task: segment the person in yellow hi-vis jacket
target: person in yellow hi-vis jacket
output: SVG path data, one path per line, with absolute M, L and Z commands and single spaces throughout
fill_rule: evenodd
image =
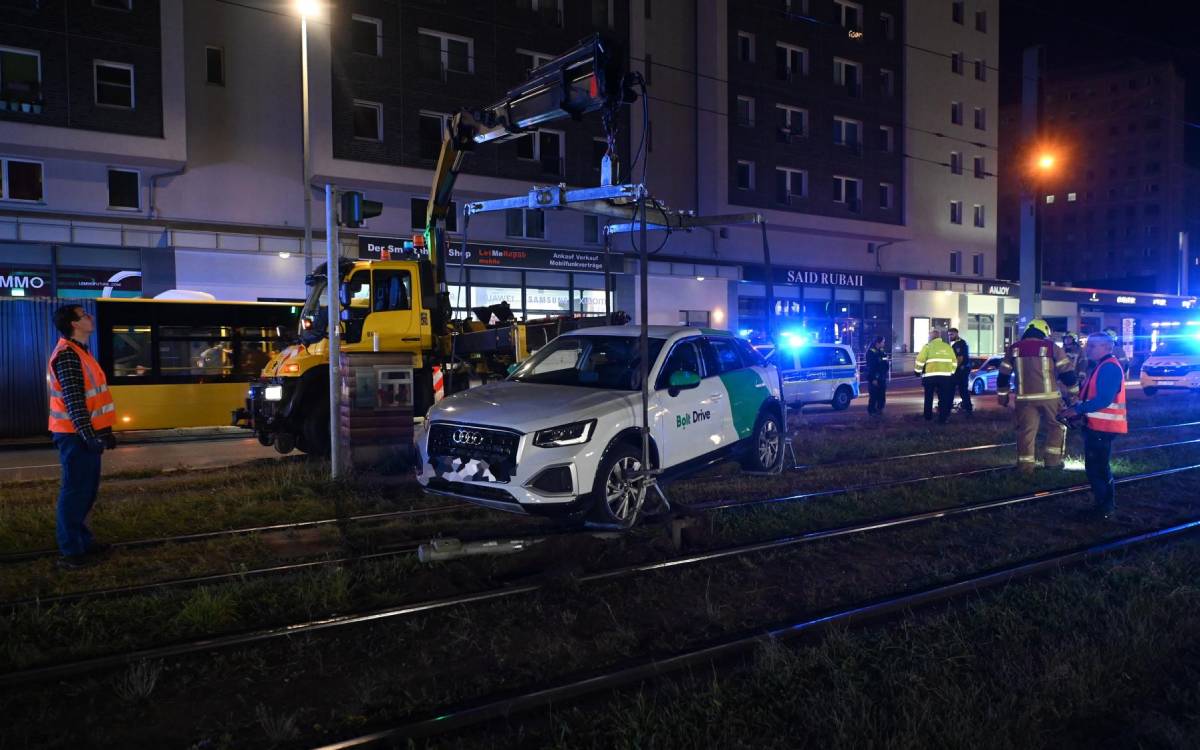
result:
M 934 328 L 930 333 L 930 340 L 920 351 L 915 362 L 915 373 L 921 376 L 924 389 L 924 419 L 931 422 L 933 416 L 932 405 L 935 392 L 938 400 L 938 422 L 947 423 L 953 402 L 956 370 L 958 366 L 957 358 L 953 348 L 941 338 L 941 332 Z
M 1010 381 L 1014 371 L 1017 376 L 1016 413 L 1017 418 L 1018 468 L 1028 474 L 1036 469 L 1036 443 L 1039 426 L 1046 429 L 1045 465 L 1048 469 L 1063 467 L 1067 427 L 1056 419 L 1064 399 L 1060 384 L 1065 388 L 1068 406 L 1077 400 L 1078 386 L 1075 365 L 1063 349 L 1051 340 L 1049 325 L 1041 318 L 1031 321 L 1021 340 L 1009 346 L 1000 365 L 997 386 L 999 404 L 1006 407 L 1009 402 Z

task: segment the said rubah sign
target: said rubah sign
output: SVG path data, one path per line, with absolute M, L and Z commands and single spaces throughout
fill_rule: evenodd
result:
M 523 270 L 590 272 L 600 273 L 604 271 L 604 254 L 600 252 L 561 248 L 523 246 L 488 243 L 468 243 L 464 251 L 462 243 L 450 243 L 446 259 L 447 265 Z M 426 249 L 405 248 L 406 238 L 373 237 L 359 235 L 359 258 L 379 260 L 386 249 L 392 259 L 411 258 L 419 252 L 422 257 L 429 257 Z M 611 271 L 620 271 L 622 267 L 622 255 L 614 254 L 609 257 Z
M 898 277 L 869 274 L 859 272 L 774 266 L 771 280 L 776 284 L 799 286 L 814 286 L 865 289 L 899 289 Z M 766 279 L 762 266 L 752 266 L 745 269 L 745 277 L 747 281 L 762 282 Z

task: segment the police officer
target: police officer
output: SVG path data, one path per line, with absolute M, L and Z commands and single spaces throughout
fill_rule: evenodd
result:
M 1062 411 L 1059 416 L 1066 421 L 1083 418 L 1085 470 L 1093 492 L 1095 514 L 1104 519 L 1111 518 L 1115 508 L 1115 484 L 1111 471 L 1111 453 L 1114 436 L 1128 432 L 1124 370 L 1113 352 L 1115 343 L 1107 333 L 1092 334 L 1087 341 L 1086 352 L 1088 359 L 1096 364 L 1081 390 L 1081 402 Z
M 951 411 L 955 384 L 954 374 L 957 368 L 957 362 L 953 348 L 941 339 L 940 330 L 931 329 L 929 342 L 923 347 L 916 358 L 915 367 L 916 374 L 921 376 L 924 390 L 924 417 L 927 422 L 933 419 L 932 402 L 936 393 L 938 402 L 938 421 L 943 424 L 947 422 Z
M 959 337 L 958 329 L 951 327 L 947 332 L 949 341 L 956 356 L 957 366 L 954 376 L 956 392 L 961 402 L 961 408 L 964 413 L 969 416 L 973 413 L 973 407 L 969 385 L 970 367 L 969 359 L 970 353 L 968 343 Z
M 877 336 L 866 352 L 867 363 L 866 370 L 869 397 L 868 404 L 868 413 L 873 416 L 881 416 L 886 402 L 886 393 L 890 372 L 890 356 L 883 336 Z
M 115 409 L 103 370 L 88 349 L 88 340 L 94 329 L 94 320 L 80 305 L 65 305 L 55 312 L 54 323 L 61 336 L 49 359 L 46 376 L 49 392 L 49 413 L 48 428 L 59 451 L 62 470 L 62 482 L 57 506 L 56 535 L 61 554 L 58 567 L 69 569 L 86 567 L 107 547 L 94 542 L 87 520 L 97 497 L 101 470 L 101 456 L 106 448 L 116 447 L 111 427 L 115 424 Z
M 1074 366 L 1063 350 L 1050 339 L 1051 330 L 1044 319 L 1032 320 L 1020 341 L 1009 346 L 999 368 L 998 383 L 998 401 L 1003 408 L 1008 406 L 1011 377 L 1015 371 L 1017 378 L 1016 412 L 1018 429 L 1018 469 L 1030 474 L 1036 469 L 1036 443 L 1039 426 L 1046 428 L 1045 464 L 1046 468 L 1062 468 L 1068 427 L 1057 420 L 1062 400 L 1059 383 L 1066 388 L 1069 402 L 1074 402 L 1078 389 Z

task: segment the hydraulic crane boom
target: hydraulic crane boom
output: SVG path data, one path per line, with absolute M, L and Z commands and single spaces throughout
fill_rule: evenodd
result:
M 633 101 L 636 97 L 627 85 L 614 50 L 598 35 L 587 39 L 565 54 L 534 69 L 528 81 L 508 91 L 503 99 L 481 110 L 463 110 L 454 115 L 444 133 L 427 206 L 426 243 L 433 267 L 436 295 L 432 319 L 435 335 L 445 335 L 452 313 L 445 273 L 447 249 L 445 229 L 454 187 L 466 156 L 478 144 L 507 141 L 530 134 L 541 124 L 569 117 L 577 120 L 587 113 L 603 110 L 607 124 L 622 103 Z M 615 160 L 615 149 L 610 139 L 609 157 Z

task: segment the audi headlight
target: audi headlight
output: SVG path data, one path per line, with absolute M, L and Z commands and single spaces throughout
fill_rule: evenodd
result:
M 283 397 L 283 389 L 282 385 L 273 385 L 265 387 L 264 391 L 264 399 L 268 401 L 280 401 Z
M 584 444 L 589 441 L 594 431 L 596 420 L 592 419 L 537 431 L 534 436 L 533 445 L 540 447 L 560 447 Z

